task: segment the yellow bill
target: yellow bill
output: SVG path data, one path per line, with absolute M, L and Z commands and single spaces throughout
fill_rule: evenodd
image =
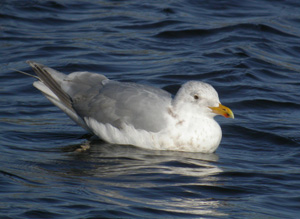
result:
M 227 107 L 221 104 L 220 103 L 218 107 L 209 107 L 213 112 L 219 115 L 221 115 L 227 118 L 231 118 L 234 119 L 234 115 L 230 108 Z

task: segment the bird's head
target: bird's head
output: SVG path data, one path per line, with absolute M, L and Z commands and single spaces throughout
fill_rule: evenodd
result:
M 212 117 L 219 115 L 223 116 L 227 118 L 234 118 L 233 112 L 227 107 L 221 104 L 219 100 L 218 94 L 214 88 L 210 85 L 206 83 L 198 81 L 189 81 L 182 86 L 177 93 L 173 101 L 173 105 L 177 110 L 184 111 L 188 111 L 199 114 L 203 113 Z

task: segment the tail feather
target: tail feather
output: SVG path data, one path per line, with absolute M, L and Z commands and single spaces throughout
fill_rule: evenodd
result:
M 32 84 L 45 95 L 50 101 L 64 112 L 74 121 L 82 127 L 88 131 L 91 132 L 91 131 L 84 121 L 77 113 L 74 109 L 72 104 L 72 100 L 70 96 L 61 88 L 61 84 L 64 77 L 64 74 L 58 72 L 50 68 L 38 63 L 31 61 L 26 61 L 33 69 L 37 75 L 36 76 L 26 73 L 25 74 L 38 79 L 40 81 L 36 81 Z M 24 72 L 17 71 L 19 72 L 24 74 Z
M 55 81 L 44 65 L 31 61 L 27 61 L 28 64 L 32 67 L 34 71 L 37 75 L 40 81 L 48 87 L 60 100 L 67 108 L 72 109 L 72 101 L 68 94 L 62 90 L 60 85 Z

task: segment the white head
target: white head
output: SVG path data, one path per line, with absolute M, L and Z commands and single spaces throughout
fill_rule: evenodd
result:
M 174 111 L 182 111 L 194 113 L 199 114 L 204 114 L 207 116 L 213 117 L 217 115 L 217 114 L 222 115 L 225 117 L 229 117 L 234 118 L 232 111 L 228 108 L 222 105 L 219 100 L 218 94 L 214 88 L 209 84 L 203 82 L 197 81 L 189 81 L 182 86 L 177 93 L 173 101 Z

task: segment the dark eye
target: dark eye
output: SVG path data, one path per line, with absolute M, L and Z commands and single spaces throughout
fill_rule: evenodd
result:
M 199 96 L 195 94 L 194 97 L 195 100 L 198 100 L 199 98 Z

